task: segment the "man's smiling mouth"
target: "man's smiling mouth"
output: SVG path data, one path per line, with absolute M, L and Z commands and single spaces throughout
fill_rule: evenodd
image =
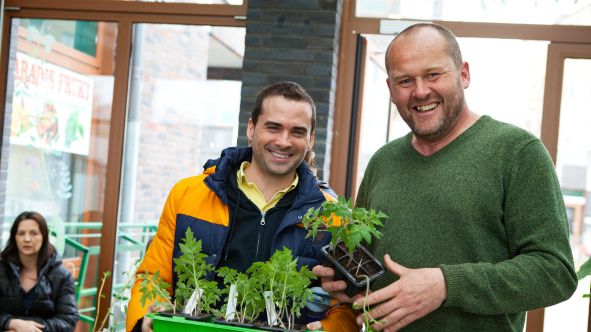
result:
M 284 154 L 272 151 L 269 152 L 275 157 L 281 159 L 286 159 L 290 157 L 290 154 Z
M 437 102 L 435 102 L 430 104 L 419 106 L 414 107 L 415 110 L 419 112 L 427 112 L 432 110 L 438 106 L 440 104 Z

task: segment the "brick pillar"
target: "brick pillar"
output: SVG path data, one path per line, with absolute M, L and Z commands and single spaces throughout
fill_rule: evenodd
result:
M 330 160 L 330 146 L 332 138 L 332 127 L 334 108 L 338 46 L 343 0 L 249 0 L 248 5 L 244 57 L 242 77 L 241 106 L 239 118 L 239 126 L 238 145 L 247 146 L 246 127 L 258 90 L 271 83 L 287 80 L 299 83 L 310 93 L 317 106 L 317 117 L 314 148 L 319 179 L 329 179 L 328 171 Z

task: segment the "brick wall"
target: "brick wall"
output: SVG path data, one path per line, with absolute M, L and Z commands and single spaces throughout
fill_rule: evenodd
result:
M 241 105 L 239 123 L 238 145 L 247 146 L 246 127 L 255 99 L 257 91 L 269 84 L 285 80 L 294 81 L 302 85 L 312 95 L 317 107 L 317 120 L 314 149 L 320 178 L 328 179 L 328 168 L 330 161 L 330 145 L 332 138 L 332 125 L 336 79 L 338 43 L 343 0 L 293 0 L 289 1 L 273 0 L 249 0 L 246 27 L 245 52 L 242 77 Z

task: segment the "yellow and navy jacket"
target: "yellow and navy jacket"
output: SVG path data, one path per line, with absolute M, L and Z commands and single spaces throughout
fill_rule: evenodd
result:
M 231 204 L 228 196 L 229 190 L 237 190 L 235 174 L 243 161 L 251 161 L 253 149 L 244 147 L 233 147 L 223 150 L 220 158 L 208 161 L 204 166 L 204 172 L 200 175 L 181 180 L 172 189 L 166 201 L 159 223 L 158 230 L 138 269 L 136 274 L 159 271 L 162 279 L 174 287 L 169 291 L 173 294 L 176 281 L 173 258 L 181 255 L 179 245 L 184 237 L 187 229 L 191 228 L 196 240 L 201 240 L 203 253 L 208 255 L 208 262 L 215 267 L 226 264 L 228 241 L 237 230 L 232 227 L 237 223 L 236 212 L 230 207 L 240 205 L 240 200 Z M 307 265 L 311 268 L 315 265 L 322 264 L 323 258 L 320 248 L 329 242 L 330 236 L 325 236 L 321 241 L 305 239 L 306 231 L 302 226 L 301 221 L 308 208 L 320 206 L 325 200 L 335 198 L 327 191 L 321 190 L 317 180 L 306 164 L 302 163 L 297 170 L 299 178 L 298 185 L 290 195 L 291 203 L 282 214 L 282 218 L 270 243 L 271 252 L 265 258 L 275 251 L 287 247 L 292 251 L 292 255 L 298 259 L 298 265 Z M 322 322 L 325 331 L 358 331 L 352 310 L 342 305 L 329 309 L 327 316 Z M 143 308 L 140 303 L 140 283 L 137 279 L 132 289 L 127 315 L 127 331 L 135 330 L 146 312 L 149 303 Z M 244 243 L 245 249 L 252 244 Z M 253 243 L 257 242 L 253 233 Z

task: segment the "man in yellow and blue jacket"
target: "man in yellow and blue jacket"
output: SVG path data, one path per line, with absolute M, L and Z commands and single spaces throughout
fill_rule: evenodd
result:
M 330 237 L 326 236 L 320 241 L 305 240 L 306 232 L 301 223 L 303 216 L 309 208 L 320 206 L 324 201 L 334 199 L 329 192 L 321 188 L 316 178 L 303 160 L 306 153 L 311 151 L 314 142 L 315 106 L 311 97 L 299 84 L 291 82 L 281 82 L 268 86 L 259 92 L 247 129 L 250 147 L 233 147 L 223 150 L 220 158 L 206 162 L 203 174 L 179 181 L 170 192 L 161 215 L 158 230 L 137 272 L 142 273 L 159 271 L 161 277 L 175 288 L 177 277 L 174 271 L 173 259 L 181 255 L 179 245 L 189 227 L 202 244 L 203 252 L 208 255 L 208 262 L 217 268 L 227 266 L 243 272 L 254 262 L 268 260 L 275 251 L 287 246 L 298 260 L 298 264 L 312 267 L 322 263 L 323 257 L 320 248 L 329 242 Z M 326 331 L 358 331 L 353 312 L 346 306 L 332 306 L 321 323 L 315 322 L 308 326 L 313 329 L 322 329 Z M 148 312 L 149 303 L 144 307 L 140 305 L 139 279 L 133 287 L 127 315 L 127 331 L 152 331 L 152 320 L 144 315 Z

